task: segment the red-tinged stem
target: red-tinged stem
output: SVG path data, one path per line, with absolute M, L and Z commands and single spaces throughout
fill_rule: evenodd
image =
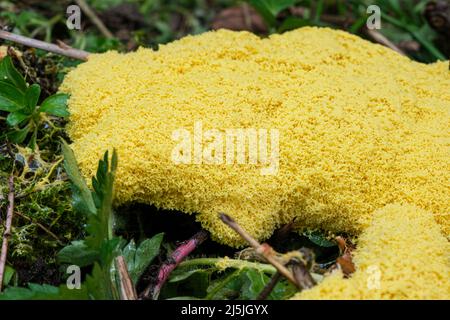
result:
M 203 242 L 207 239 L 208 235 L 206 231 L 202 230 L 196 234 L 191 238 L 183 243 L 177 248 L 173 252 L 169 258 L 163 263 L 158 272 L 156 280 L 156 284 L 148 286 L 142 294 L 142 299 L 148 299 L 150 296 L 154 301 L 158 298 L 160 291 L 174 269 L 193 251 Z

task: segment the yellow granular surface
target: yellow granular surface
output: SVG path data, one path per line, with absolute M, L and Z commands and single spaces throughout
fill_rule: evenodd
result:
M 218 219 L 218 212 L 224 212 L 233 217 L 254 236 L 261 240 L 269 237 L 275 228 L 296 218 L 300 226 L 358 235 L 372 224 L 373 211 L 391 203 L 410 203 L 433 214 L 444 234 L 448 236 L 450 196 L 450 74 L 447 61 L 428 65 L 414 62 L 388 49 L 344 32 L 323 28 L 306 28 L 262 39 L 248 32 L 215 31 L 188 37 L 160 47 L 158 51 L 143 49 L 127 54 L 112 52 L 97 54 L 68 74 L 60 90 L 71 93 L 69 132 L 78 161 L 86 178 L 94 174 L 98 160 L 106 149 L 117 148 L 119 159 L 116 188 L 116 204 L 140 202 L 196 214 L 197 218 L 217 241 L 234 246 L 243 244 L 238 236 Z M 202 121 L 203 130 L 235 128 L 279 129 L 279 169 L 277 175 L 260 175 L 261 164 L 175 164 L 170 156 L 177 142 L 171 138 L 174 131 L 184 128 L 193 134 L 195 121 Z M 395 210 L 395 220 L 387 221 L 387 230 L 394 230 L 410 220 L 401 218 L 409 212 Z M 400 248 L 406 255 L 410 248 Z
M 410 205 L 403 205 L 393 204 L 376 211 L 372 223 L 359 238 L 358 247 L 354 255 L 354 260 L 357 271 L 348 279 L 344 279 L 340 271 L 328 276 L 319 285 L 295 295 L 295 299 L 450 299 L 450 247 L 445 237 L 441 234 L 439 226 L 435 222 L 431 213 Z

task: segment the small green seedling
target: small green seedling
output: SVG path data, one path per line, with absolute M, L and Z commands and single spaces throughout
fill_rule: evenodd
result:
M 68 95 L 60 93 L 47 97 L 39 106 L 38 104 L 41 92 L 41 87 L 37 84 L 27 85 L 25 79 L 17 70 L 12 63 L 11 57 L 7 56 L 0 61 L 0 111 L 7 111 L 6 123 L 11 129 L 7 134 L 9 140 L 15 143 L 23 143 L 31 131 L 32 133 L 31 138 L 28 145 L 33 149 L 35 149 L 38 130 L 39 127 L 46 122 L 51 124 L 46 115 L 51 115 L 64 118 L 68 116 L 67 103 Z

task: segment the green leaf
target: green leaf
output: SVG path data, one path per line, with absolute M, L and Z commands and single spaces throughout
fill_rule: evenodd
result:
M 242 294 L 241 298 L 251 300 L 255 300 L 264 288 L 267 282 L 269 281 L 267 276 L 260 272 L 254 269 L 248 269 L 246 273 L 245 272 L 246 280 L 242 289 Z
M 310 25 L 309 21 L 307 19 L 295 17 L 290 17 L 286 18 L 278 29 L 279 34 L 280 33 L 309 25 Z
M 82 285 L 81 289 L 74 289 L 72 290 L 68 289 L 66 285 L 62 285 L 59 287 L 57 287 L 45 284 L 43 285 L 29 283 L 28 288 L 20 287 L 12 287 L 6 288 L 4 292 L 0 294 L 0 300 L 80 300 L 88 298 L 86 288 Z
M 27 112 L 31 114 L 35 109 L 37 105 L 40 96 L 41 90 L 40 86 L 36 84 L 32 84 L 27 90 L 25 96 L 25 98 L 27 106 Z
M 276 24 L 276 18 L 268 8 L 264 1 L 256 0 L 249 0 L 249 2 L 254 8 L 261 16 L 268 27 L 274 27 Z
M 55 116 L 62 117 L 66 117 L 70 115 L 70 114 L 67 109 L 67 103 L 68 95 L 66 94 L 60 93 L 51 96 L 44 100 L 40 107 L 39 111 L 44 112 Z
M 97 214 L 89 218 L 87 230 L 90 235 L 86 240 L 87 244 L 91 247 L 100 247 L 104 239 L 111 239 L 112 235 L 112 221 L 111 217 L 113 211 L 112 207 L 113 197 L 113 190 L 114 178 L 117 167 L 117 154 L 114 149 L 111 159 L 111 164 L 109 164 L 108 151 L 105 154 L 103 160 L 99 161 L 96 177 L 93 177 L 92 184 L 94 191 L 92 195 L 95 205 Z
M 10 141 L 16 143 L 22 143 L 26 138 L 30 130 L 30 125 L 29 127 L 28 125 L 23 128 L 19 130 L 15 130 L 11 132 L 7 135 Z
M 212 281 L 210 286 L 208 287 L 206 299 L 219 300 L 234 298 L 240 295 L 240 291 L 243 285 L 244 281 L 242 274 L 246 271 L 243 269 L 239 269 L 234 271 L 229 274 L 224 278 Z
M 179 271 L 175 270 L 171 276 L 168 283 L 164 287 L 161 293 L 161 298 L 164 299 L 166 298 L 175 299 L 182 297 L 191 296 L 197 299 L 202 299 L 207 295 L 207 291 L 210 284 L 211 275 L 214 270 L 212 269 L 203 269 L 199 268 L 192 270 L 185 270 Z
M 81 241 L 74 241 L 69 245 L 60 250 L 57 256 L 59 262 L 64 263 L 76 265 L 80 267 L 84 267 L 93 264 L 97 260 L 99 256 L 99 252 L 90 248 L 89 249 L 82 239 Z
M 78 212 L 82 213 L 88 217 L 96 214 L 96 208 L 92 196 L 91 192 L 88 187 L 84 179 L 79 170 L 75 156 L 73 152 L 66 142 L 64 140 L 62 144 L 62 149 L 64 157 L 64 166 L 65 170 L 69 177 L 71 181 L 72 189 L 72 198 L 74 209 Z
M 249 0 L 249 2 L 260 14 L 263 18 L 266 23 L 270 27 L 274 27 L 276 23 L 276 18 L 279 13 L 283 10 L 295 4 L 298 0 Z
M 15 111 L 17 112 L 11 112 L 7 117 L 6 121 L 9 126 L 14 126 L 18 125 L 27 119 L 31 117 L 30 116 L 29 114 L 26 114 L 20 111 Z
M 87 276 L 85 281 L 86 289 L 90 299 L 119 299 L 113 260 L 121 252 L 120 250 L 125 244 L 125 240 L 118 237 L 113 237 L 112 230 L 112 214 L 113 186 L 115 173 L 117 166 L 117 154 L 114 149 L 110 164 L 107 151 L 103 159 L 99 161 L 97 173 L 92 181 L 94 192 L 90 191 L 79 171 L 74 154 L 68 145 L 63 141 L 62 147 L 64 156 L 64 166 L 68 175 L 72 182 L 74 203 L 88 218 L 86 231 L 88 235 L 84 241 L 74 243 L 60 251 L 58 258 L 63 261 L 80 265 L 88 265 L 94 263 L 91 275 Z
M 259 270 L 253 269 L 248 269 L 245 273 L 246 278 L 241 290 L 240 299 L 251 300 L 256 299 L 263 290 L 267 284 L 270 280 L 269 277 Z M 267 299 L 276 300 L 281 300 L 289 298 L 293 295 L 298 291 L 296 287 L 284 279 L 282 278 L 272 290 Z
M 4 287 L 8 286 L 16 272 L 15 269 L 7 265 L 5 267 L 3 279 L 3 285 Z
M 131 263 L 131 268 L 125 256 L 125 259 L 127 263 L 130 276 L 135 285 L 146 269 L 150 264 L 153 260 L 159 253 L 164 234 L 160 233 L 149 239 L 144 240 L 138 247 L 135 252 L 134 260 Z
M 27 89 L 27 86 L 25 81 L 23 77 L 17 70 L 14 66 L 12 62 L 12 60 L 10 56 L 6 56 L 1 60 L 0 65 L 0 81 L 4 81 L 10 83 L 14 86 L 23 94 L 24 94 Z
M 112 286 L 111 278 L 108 270 L 104 268 L 100 267 L 99 263 L 95 263 L 93 269 L 92 273 L 86 277 L 86 284 L 90 299 L 101 300 L 112 300 L 116 298 L 113 293 Z
M 13 85 L 9 83 L 4 81 L 0 81 L 0 110 L 3 111 L 12 112 L 20 110 L 25 107 L 25 98 L 24 94 Z
M 127 264 L 128 270 L 130 272 L 134 269 L 134 265 L 136 252 L 136 245 L 133 239 L 122 249 L 122 255 L 124 258 Z
M 170 283 L 174 283 L 183 281 L 187 279 L 197 273 L 206 272 L 207 272 L 212 269 L 195 268 L 197 269 L 188 270 L 188 271 L 183 270 L 182 272 L 176 270 L 171 274 L 169 279 L 168 282 Z
M 304 232 L 303 235 L 307 237 L 310 241 L 319 246 L 324 247 L 332 247 L 337 245 L 336 242 L 329 240 L 325 235 L 318 231 L 313 231 L 311 232 Z
M 316 8 L 314 17 L 314 21 L 315 23 L 319 23 L 320 22 L 320 18 L 324 10 L 324 0 L 317 0 L 316 3 Z

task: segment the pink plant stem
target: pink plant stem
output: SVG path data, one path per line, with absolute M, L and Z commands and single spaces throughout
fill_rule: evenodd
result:
M 171 256 L 166 260 L 160 268 L 156 279 L 156 283 L 154 286 L 150 286 L 145 290 L 143 294 L 143 299 L 151 296 L 154 301 L 158 298 L 160 291 L 174 269 L 194 250 L 203 242 L 207 239 L 208 235 L 206 231 L 202 230 L 196 234 L 188 240 L 184 242 L 172 252 Z

